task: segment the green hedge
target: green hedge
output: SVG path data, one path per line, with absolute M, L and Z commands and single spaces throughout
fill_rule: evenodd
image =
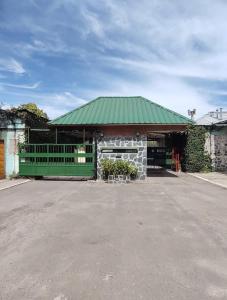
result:
M 202 172 L 211 171 L 211 159 L 209 155 L 205 152 L 204 148 L 206 137 L 206 133 L 207 133 L 206 129 L 202 126 L 194 125 L 190 125 L 187 130 L 187 139 L 185 151 L 185 156 L 182 164 L 185 170 L 189 172 Z

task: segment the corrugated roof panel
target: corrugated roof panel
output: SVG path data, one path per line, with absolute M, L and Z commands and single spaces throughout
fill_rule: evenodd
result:
M 193 121 L 185 117 L 142 97 L 138 96 L 139 97 L 100 97 L 50 122 L 53 125 L 79 125 L 112 124 L 189 124 Z

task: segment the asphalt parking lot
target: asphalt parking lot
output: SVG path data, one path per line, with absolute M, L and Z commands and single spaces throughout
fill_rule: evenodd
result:
M 31 182 L 5 190 L 0 191 L 0 299 L 8 300 L 17 299 L 29 300 L 33 299 L 76 300 L 86 299 L 99 300 L 164 300 L 169 299 L 180 300 L 227 299 L 227 190 L 184 174 L 181 178 L 171 177 L 154 177 L 145 183 L 114 185 L 104 183 L 44 180 Z

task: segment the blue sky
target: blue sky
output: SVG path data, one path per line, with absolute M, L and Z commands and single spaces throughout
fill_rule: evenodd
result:
M 95 0 L 0 0 L 0 102 L 4 103 L 4 107 L 13 106 L 28 102 L 35 102 L 53 118 L 93 99 L 98 96 L 131 95 L 141 95 L 185 115 L 188 109 L 197 108 L 197 116 L 219 107 L 227 108 L 227 0 L 191 0 L 190 4 L 185 0 Z

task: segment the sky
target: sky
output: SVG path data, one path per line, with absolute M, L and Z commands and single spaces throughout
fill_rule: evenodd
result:
M 143 96 L 186 116 L 188 109 L 197 109 L 197 117 L 219 107 L 227 109 L 227 0 L 219 0 L 98 0 L 0 0 L 0 105 L 5 108 L 29 102 L 34 102 L 47 112 L 51 119 L 63 114 L 99 96 Z

